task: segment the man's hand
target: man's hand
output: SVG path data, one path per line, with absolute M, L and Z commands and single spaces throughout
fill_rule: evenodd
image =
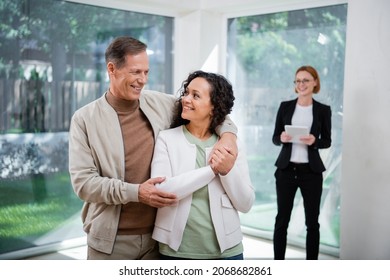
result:
M 177 202 L 177 198 L 175 194 L 165 192 L 160 190 L 155 187 L 154 185 L 162 182 L 166 179 L 162 177 L 155 177 L 157 178 L 152 178 L 146 181 L 139 186 L 138 196 L 139 202 L 158 208 L 168 206 L 174 206 Z
M 236 135 L 231 133 L 224 133 L 214 147 L 209 160 L 209 163 L 214 171 L 214 172 L 222 175 L 226 175 L 233 168 L 238 152 Z

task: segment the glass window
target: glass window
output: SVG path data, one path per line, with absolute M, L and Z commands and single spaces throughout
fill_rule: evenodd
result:
M 276 207 L 276 196 L 274 175 L 275 169 L 274 165 L 280 149 L 271 142 L 277 110 L 281 101 L 296 98 L 293 85 L 296 69 L 302 65 L 312 65 L 319 71 L 321 82 L 321 92 L 314 96 L 315 99 L 332 107 L 332 148 L 321 151 L 321 156 L 327 168 L 324 174 L 324 188 L 322 198 L 320 219 L 321 229 L 321 252 L 338 253 L 339 241 L 339 205 L 342 133 L 344 61 L 345 52 L 347 5 L 339 5 L 233 18 L 228 20 L 228 43 L 227 74 L 235 88 L 236 101 L 232 116 L 239 128 L 239 134 L 246 144 L 249 157 L 251 176 L 256 189 L 256 203 L 250 212 L 241 216 L 246 232 L 258 236 L 272 238 Z M 290 244 L 304 246 L 306 233 L 302 201 L 298 190 L 289 227 L 288 240 Z
M 83 236 L 80 217 L 82 203 L 73 192 L 68 175 L 68 131 L 71 116 L 76 109 L 101 96 L 107 88 L 108 80 L 105 67 L 104 52 L 109 42 L 116 36 L 129 35 L 139 39 L 147 44 L 150 57 L 150 73 L 148 87 L 162 92 L 172 92 L 172 44 L 173 18 L 132 12 L 53 0 L 2 0 L 0 6 L 0 207 L 0 258 L 13 258 L 15 252 L 20 250 L 29 255 L 33 248 L 43 247 Z

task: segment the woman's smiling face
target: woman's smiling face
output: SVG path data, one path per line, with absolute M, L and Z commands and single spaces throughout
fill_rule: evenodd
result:
M 295 81 L 295 88 L 299 95 L 300 95 L 304 96 L 313 94 L 314 88 L 316 87 L 317 83 L 317 82 L 309 72 L 305 71 L 300 71 L 296 74 Z
M 211 87 L 207 80 L 201 77 L 197 77 L 190 82 L 185 93 L 182 97 L 182 118 L 199 123 L 203 123 L 208 126 L 211 121 L 211 116 L 213 108 L 210 95 L 211 91 Z

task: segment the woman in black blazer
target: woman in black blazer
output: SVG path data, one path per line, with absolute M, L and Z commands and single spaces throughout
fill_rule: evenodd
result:
M 275 221 L 273 242 L 275 259 L 284 259 L 285 255 L 287 239 L 287 231 L 296 192 L 299 187 L 303 198 L 305 214 L 305 222 L 307 230 L 306 241 L 306 259 L 318 259 L 320 235 L 318 217 L 319 217 L 323 178 L 322 172 L 326 170 L 319 154 L 319 149 L 331 147 L 331 107 L 313 100 L 313 95 L 320 91 L 320 79 L 316 70 L 310 66 L 302 66 L 296 70 L 294 85 L 298 98 L 281 103 L 276 117 L 275 127 L 272 140 L 275 145 L 283 145 L 275 164 L 277 168 L 275 174 L 278 212 Z M 305 126 L 311 130 L 308 135 L 300 136 L 299 141 L 292 143 L 292 135 L 286 134 L 285 125 Z

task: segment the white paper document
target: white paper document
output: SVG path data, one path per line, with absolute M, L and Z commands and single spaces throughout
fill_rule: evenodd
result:
M 292 138 L 290 142 L 295 143 L 303 143 L 298 139 L 302 136 L 305 136 L 309 134 L 309 128 L 304 126 L 285 125 L 285 130 L 288 135 L 292 136 Z

